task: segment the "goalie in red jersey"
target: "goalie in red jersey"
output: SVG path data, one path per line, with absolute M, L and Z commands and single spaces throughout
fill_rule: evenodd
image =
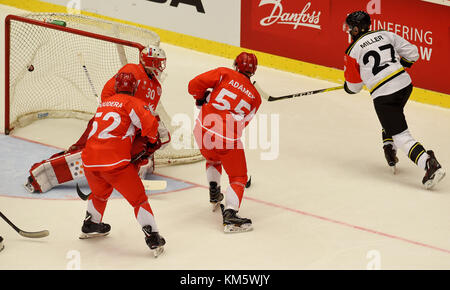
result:
M 151 208 L 143 185 L 136 168 L 132 163 L 131 148 L 138 129 L 141 135 L 148 139 L 150 147 L 157 149 L 160 145 L 160 140 L 158 134 L 158 121 L 152 114 L 147 104 L 142 99 L 135 97 L 138 82 L 132 73 L 120 72 L 115 77 L 115 94 L 102 100 L 98 107 L 84 148 L 81 155 L 84 166 L 85 175 L 92 192 L 89 196 L 86 215 L 82 228 L 81 239 L 107 235 L 112 227 L 102 222 L 103 215 L 108 199 L 115 188 L 134 208 L 135 215 L 145 234 L 145 240 L 148 246 L 158 254 L 162 252 L 165 241 L 159 234 Z
M 209 185 L 210 202 L 216 206 L 220 204 L 223 213 L 224 232 L 237 232 L 248 231 L 252 229 L 252 221 L 246 218 L 242 218 L 237 215 L 241 204 L 247 179 L 247 170 L 245 154 L 241 140 L 242 132 L 256 113 L 261 103 L 260 95 L 249 78 L 254 75 L 257 67 L 257 59 L 254 54 L 243 52 L 236 57 L 234 64 L 234 70 L 222 67 L 200 74 L 189 82 L 188 91 L 194 97 L 197 106 L 201 108 L 194 130 L 194 136 L 202 154 L 206 160 L 206 174 Z M 220 181 L 223 167 L 229 177 L 229 185 L 226 191 L 226 199 L 225 206 L 219 203 L 225 198 L 221 192 Z
M 25 185 L 26 189 L 31 192 L 43 193 L 60 184 L 68 182 L 72 180 L 84 177 L 84 171 L 81 165 L 81 152 L 84 147 L 93 123 L 94 117 L 89 122 L 85 131 L 76 143 L 70 146 L 68 150 L 54 154 L 50 158 L 34 164 L 29 171 L 30 174 Z M 138 82 L 138 86 L 135 95 L 136 98 L 143 100 L 157 118 L 159 122 L 159 126 L 158 131 L 164 145 L 170 141 L 170 134 L 159 117 L 155 112 L 159 102 L 162 93 L 161 84 L 158 80 L 166 66 L 166 56 L 164 50 L 155 46 L 148 46 L 140 52 L 140 64 L 127 64 L 120 69 L 118 73 L 126 72 L 134 75 Z M 152 173 L 154 168 L 154 152 L 147 149 L 147 140 L 138 131 L 131 150 L 133 158 L 133 163 L 138 167 L 141 178 L 145 178 L 146 175 Z M 114 86 L 115 82 L 115 75 L 105 85 L 101 94 L 102 101 L 115 94 Z

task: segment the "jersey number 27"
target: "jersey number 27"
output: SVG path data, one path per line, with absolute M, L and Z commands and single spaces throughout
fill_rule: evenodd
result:
M 372 69 L 373 76 L 377 74 L 381 71 L 389 66 L 389 63 L 385 63 L 384 65 L 380 65 L 380 64 L 382 60 L 381 56 L 379 52 L 374 50 L 369 50 L 363 57 L 363 62 L 366 66 L 369 62 L 369 58 L 373 57 L 374 61 L 374 65 Z M 395 52 L 394 48 L 391 44 L 387 44 L 379 47 L 380 52 L 386 50 L 390 50 L 391 57 L 390 62 L 395 63 L 396 63 Z

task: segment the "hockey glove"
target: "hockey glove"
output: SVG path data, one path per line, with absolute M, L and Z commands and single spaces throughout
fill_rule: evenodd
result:
M 204 104 L 208 102 L 208 98 L 211 92 L 212 91 L 206 90 L 202 99 L 196 99 L 196 104 L 197 108 L 199 108 L 200 109 Z
M 351 91 L 348 87 L 347 82 L 345 82 L 344 85 L 344 89 L 346 93 L 351 94 L 355 94 L 355 92 Z
M 157 137 L 157 141 L 153 143 L 149 142 L 147 142 L 147 155 L 151 155 L 152 154 L 162 146 L 161 140 L 158 132 L 156 139 Z

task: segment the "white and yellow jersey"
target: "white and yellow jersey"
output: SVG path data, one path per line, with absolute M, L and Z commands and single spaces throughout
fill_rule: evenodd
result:
M 364 34 L 356 40 L 347 48 L 344 60 L 344 72 L 347 89 L 354 93 L 360 92 L 364 84 L 368 88 L 373 98 L 384 95 L 388 95 L 398 91 L 411 83 L 411 78 L 403 67 L 410 67 L 419 57 L 418 50 L 416 46 L 394 33 L 382 30 L 370 31 Z

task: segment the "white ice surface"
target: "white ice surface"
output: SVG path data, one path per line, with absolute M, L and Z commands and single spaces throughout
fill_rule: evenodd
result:
M 398 174 L 394 176 L 385 163 L 381 145 L 381 130 L 368 92 L 348 96 L 343 90 L 262 104 L 259 114 L 279 114 L 279 157 L 273 161 L 261 160 L 260 155 L 265 149 L 247 150 L 248 168 L 253 180 L 253 186 L 246 191 L 240 214 L 253 220 L 253 232 L 231 235 L 223 234 L 220 214 L 211 212 L 206 188 L 202 187 L 151 197 L 150 201 L 161 233 L 167 239 L 166 252 L 155 260 L 144 242 L 143 234 L 134 217 L 132 209 L 123 198 L 109 201 L 104 220 L 113 226 L 109 237 L 93 240 L 79 240 L 78 236 L 87 203 L 80 200 L 40 200 L 7 197 L 5 192 L 0 193 L 0 210 L 20 227 L 27 231 L 49 229 L 50 236 L 40 240 L 31 240 L 18 236 L 6 223 L 0 222 L 0 233 L 5 239 L 5 250 L 0 253 L 0 269 L 65 269 L 73 265 L 74 253 L 79 253 L 81 269 L 365 269 L 374 265 L 384 269 L 450 269 L 450 177 L 446 177 L 432 192 L 422 189 L 421 182 L 424 172 L 407 159 L 403 153 L 399 154 Z M 170 115 L 183 112 L 193 115 L 193 102 L 187 91 L 187 82 L 199 73 L 220 66 L 231 66 L 232 60 L 201 53 L 162 43 L 168 57 L 167 68 L 168 77 L 163 85 L 163 98 Z M 410 101 L 405 108 L 410 131 L 426 148 L 434 150 L 438 159 L 445 168 L 450 168 L 450 110 Z M 85 122 L 70 120 L 44 120 L 14 132 L 18 136 L 62 148 L 73 143 L 84 129 Z M 336 84 L 260 66 L 254 78 L 271 95 L 281 95 L 335 86 Z M 204 162 L 193 164 L 158 168 L 156 172 L 206 186 Z M 1 23 L 6 14 L 16 10 L 0 5 Z M 4 79 L 4 52 L 2 43 L 0 79 Z M 2 101 L 0 118 L 3 123 L 4 105 Z M 223 175 L 222 186 L 226 186 L 227 178 Z M 9 157 L 0 152 L 2 161 Z M 4 84 L 2 80 L 0 90 L 3 96 Z M 4 27 L 0 24 L 2 40 Z M 30 165 L 39 160 L 29 160 Z

